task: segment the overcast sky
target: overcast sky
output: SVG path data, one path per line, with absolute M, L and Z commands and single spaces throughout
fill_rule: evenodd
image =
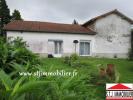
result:
M 84 23 L 84 22 L 89 20 L 89 19 L 101 14 L 105 13 L 114 9 L 117 9 L 129 17 L 133 19 L 133 0 L 6 0 L 9 7 L 11 11 L 11 14 L 14 9 L 18 9 L 21 13 L 23 19 L 26 20 L 43 21 L 51 22 L 64 23 L 72 23 L 73 19 L 75 19 L 80 23 Z

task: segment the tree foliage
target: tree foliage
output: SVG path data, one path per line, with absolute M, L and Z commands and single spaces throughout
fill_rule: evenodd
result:
M 74 19 L 73 23 L 71 24 L 78 24 L 78 22 Z
M 0 22 L 0 35 L 3 35 L 4 33 L 4 31 L 2 29 L 5 24 L 9 23 L 11 18 L 10 13 L 10 11 L 7 5 L 5 0 L 0 0 L 0 19 L 1 17 Z
M 20 10 L 16 10 L 16 8 L 12 14 L 12 20 L 22 20 L 21 15 L 19 11 Z
M 3 38 L 0 38 L 0 68 L 4 70 L 5 72 L 9 73 L 13 71 L 15 69 L 13 68 L 12 68 L 11 64 L 14 63 L 16 63 L 22 65 L 26 65 L 28 61 L 29 62 L 33 65 L 36 65 L 37 61 L 39 63 L 37 56 L 27 49 L 27 45 L 26 42 L 22 41 L 22 39 L 20 38 L 13 39 L 9 38 L 7 38 L 7 42 L 4 41 Z
M 9 21 L 10 23 L 12 16 L 15 20 L 22 20 L 20 13 L 18 10 L 14 10 L 13 14 L 11 17 L 10 13 L 10 9 L 9 9 L 7 4 L 5 0 L 0 0 L 0 35 L 4 36 L 5 35 L 3 29 L 2 29 L 4 25 L 9 23 Z
M 0 0 L 0 16 L 2 19 L 3 24 L 6 24 L 10 22 L 10 17 L 11 19 L 10 13 L 10 9 L 9 11 L 8 5 L 7 5 L 5 0 Z

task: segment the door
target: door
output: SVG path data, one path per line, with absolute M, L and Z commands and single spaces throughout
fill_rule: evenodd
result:
M 80 41 L 80 52 L 79 52 L 81 56 L 89 56 L 90 54 L 90 41 Z

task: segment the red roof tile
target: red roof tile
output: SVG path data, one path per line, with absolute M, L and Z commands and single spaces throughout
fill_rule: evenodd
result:
M 13 21 L 6 25 L 4 28 L 6 31 L 20 31 L 35 32 L 47 32 L 51 33 L 50 32 L 54 33 L 58 32 L 56 33 L 73 33 L 82 34 L 86 34 L 93 35 L 97 33 L 92 30 L 93 29 L 86 28 L 82 26 L 75 24 L 65 24 L 53 23 L 45 22 L 29 21 L 21 21 L 15 20 L 17 21 Z

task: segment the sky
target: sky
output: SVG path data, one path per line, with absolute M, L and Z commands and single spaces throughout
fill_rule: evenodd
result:
M 12 15 L 13 10 L 16 9 L 20 11 L 21 15 L 24 20 L 37 21 L 51 22 L 60 23 L 72 23 L 75 18 L 80 24 L 81 24 L 91 19 L 92 18 L 110 11 L 116 9 L 118 10 L 127 16 L 133 19 L 133 0 L 6 0 L 8 6 Z

